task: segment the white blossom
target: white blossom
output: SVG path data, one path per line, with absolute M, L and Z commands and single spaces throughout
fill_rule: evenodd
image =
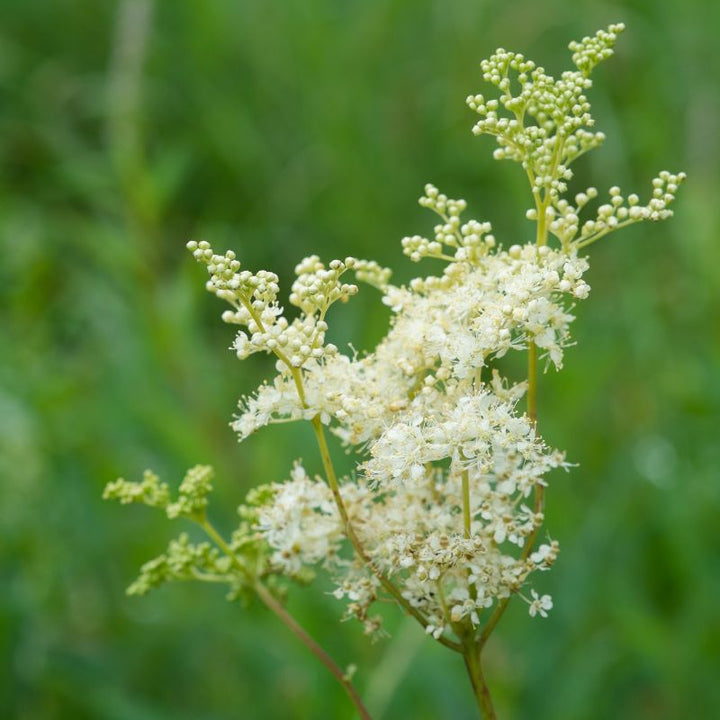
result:
M 261 507 L 258 514 L 257 530 L 265 535 L 267 542 L 274 551 L 271 561 L 289 575 L 296 575 L 304 564 L 309 565 L 331 560 L 337 553 L 343 538 L 343 530 L 331 492 L 326 483 L 319 479 L 311 480 L 298 462 L 292 470 L 290 481 L 272 486 L 274 495 L 271 503 Z
M 553 604 L 551 596 L 546 594 L 541 596 L 534 590 L 531 591 L 533 600 L 529 604 L 529 613 L 531 617 L 535 617 L 538 613 L 543 618 L 547 617 L 547 611 L 552 610 Z

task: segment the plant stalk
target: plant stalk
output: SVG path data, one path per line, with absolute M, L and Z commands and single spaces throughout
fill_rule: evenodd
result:
M 350 698 L 362 720 L 372 720 L 359 695 L 346 674 L 333 660 L 327 653 L 292 616 L 283 606 L 262 584 L 255 580 L 249 583 L 253 590 L 264 605 L 277 616 L 308 649 L 330 672 L 341 685 Z M 208 536 L 218 545 L 247 579 L 251 580 L 248 571 L 237 558 L 232 549 L 211 523 L 204 517 L 199 523 Z
M 477 704 L 481 712 L 483 720 L 498 720 L 494 707 L 487 683 L 486 683 L 482 667 L 481 656 L 481 648 L 472 640 L 472 644 L 467 647 L 463 656 L 465 664 Z
M 469 472 L 466 469 L 462 475 L 462 489 L 463 511 L 463 534 L 465 539 L 469 539 L 471 535 L 471 529 L 472 517 L 470 503 Z
M 253 588 L 261 601 L 286 625 L 330 672 L 341 685 L 353 703 L 359 715 L 362 720 L 372 720 L 359 695 L 346 674 L 299 624 L 286 610 L 280 602 L 261 584 L 256 583 Z

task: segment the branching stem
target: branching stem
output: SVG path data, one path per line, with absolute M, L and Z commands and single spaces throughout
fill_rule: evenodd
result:
M 273 612 L 329 671 L 341 685 L 350 698 L 362 720 L 373 720 L 347 675 L 281 604 L 260 582 L 252 579 L 248 570 L 240 561 L 230 546 L 207 519 L 203 518 L 199 523 L 207 534 L 229 558 L 233 564 L 241 573 L 257 596 L 266 607 Z
M 477 704 L 482 714 L 483 720 L 498 720 L 494 707 L 487 683 L 486 683 L 482 667 L 481 656 L 481 649 L 473 640 L 467 645 L 463 656 L 465 664 Z
M 273 595 L 262 585 L 258 583 L 253 588 L 261 601 L 293 632 L 333 675 L 349 696 L 362 720 L 373 720 L 353 685 L 349 680 L 348 676 L 299 624 Z

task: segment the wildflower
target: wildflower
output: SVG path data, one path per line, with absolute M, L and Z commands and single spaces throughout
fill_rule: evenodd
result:
M 540 596 L 535 590 L 531 590 L 532 600 L 529 604 L 529 613 L 531 617 L 535 617 L 538 613 L 543 618 L 547 617 L 547 613 L 553 606 L 552 598 L 548 594 Z

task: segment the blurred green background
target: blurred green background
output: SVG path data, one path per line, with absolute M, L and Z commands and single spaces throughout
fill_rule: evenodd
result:
M 136 479 L 148 465 L 175 483 L 190 464 L 212 462 L 220 475 L 212 514 L 225 531 L 235 523 L 234 508 L 252 483 L 282 479 L 296 456 L 318 466 L 310 433 L 303 427 L 270 428 L 238 447 L 228 424 L 238 397 L 272 372 L 266 357 L 239 363 L 227 349 L 233 330 L 220 322 L 221 304 L 203 290 L 203 274 L 183 248 L 189 238 L 208 238 L 218 249 L 233 248 L 248 267 L 275 269 L 286 282 L 303 255 L 370 257 L 397 267 L 400 280 L 418 271 L 399 252 L 402 235 L 428 232 L 433 220 L 415 201 L 429 180 L 453 197 L 467 197 L 473 217 L 490 220 L 504 245 L 528 239 L 524 179 L 516 166 L 492 162 L 489 138 L 472 138 L 465 95 L 483 89 L 477 63 L 499 45 L 521 51 L 558 73 L 570 64 L 566 43 L 618 20 L 628 24 L 614 59 L 597 69 L 591 100 L 607 145 L 578 163 L 578 189 L 591 182 L 603 191 L 613 183 L 646 196 L 650 178 L 663 168 L 689 173 L 671 222 L 632 228 L 592 248 L 591 299 L 581 305 L 565 372 L 542 378 L 540 429 L 580 467 L 555 477 L 549 496 L 548 527 L 563 549 L 556 570 L 541 577 L 541 591 L 553 593 L 556 606 L 548 620 L 531 621 L 521 603 L 512 607 L 488 648 L 487 672 L 503 720 L 720 718 L 720 241 L 718 4 L 709 1 L 429 0 L 124 0 L 0 0 L 0 716 L 25 720 L 305 719 L 353 717 L 348 703 L 321 666 L 260 606 L 245 610 L 225 602 L 221 588 L 176 585 L 139 600 L 123 594 L 141 562 L 157 554 L 179 529 L 151 511 L 102 503 L 102 487 L 118 475 Z M 356 624 L 337 624 L 342 607 L 320 586 L 293 592 L 290 607 L 342 664 L 358 662 L 357 685 L 381 718 L 475 718 L 461 660 L 389 614 L 392 639 L 369 646 Z M 368 349 L 380 336 L 387 318 L 371 288 L 332 315 L 334 341 Z

